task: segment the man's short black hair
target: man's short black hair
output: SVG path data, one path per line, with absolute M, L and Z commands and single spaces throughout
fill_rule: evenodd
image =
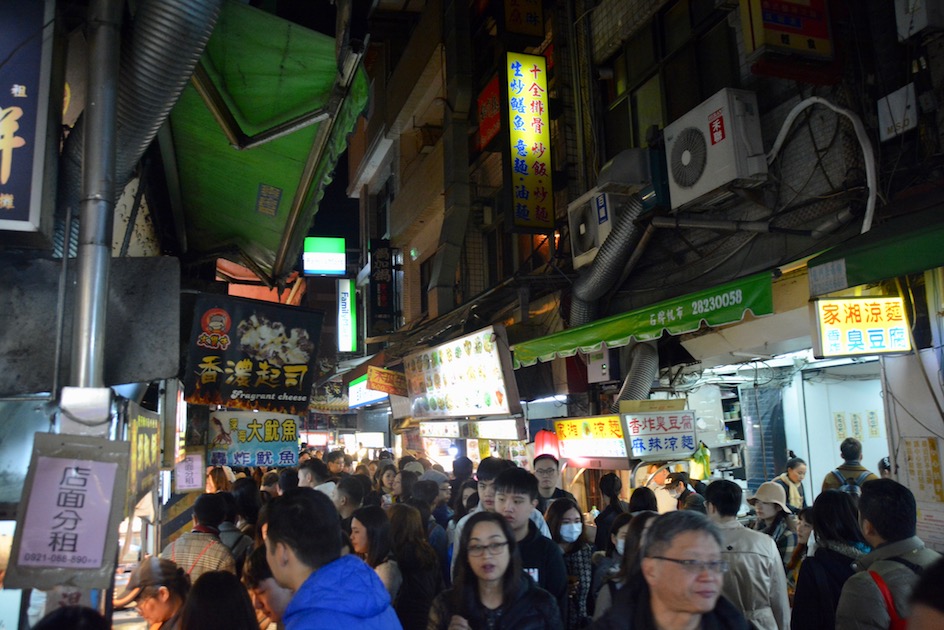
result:
M 300 562 L 313 569 L 317 569 L 339 558 L 341 551 L 341 532 L 339 515 L 332 501 L 325 493 L 309 488 L 299 488 L 268 502 L 267 528 L 267 545 L 284 544 L 292 550 Z
M 359 507 L 363 502 L 365 494 L 363 483 L 358 479 L 356 475 L 349 475 L 339 480 L 336 487 L 337 492 L 346 496 L 355 507 Z
M 452 468 L 454 476 L 458 479 L 464 479 L 469 477 L 472 475 L 473 467 L 473 463 L 471 459 L 465 456 L 459 456 L 454 459 Z
M 279 474 L 279 479 L 278 483 L 281 493 L 284 494 L 298 487 L 298 480 L 297 469 L 289 467 L 281 470 Z
M 262 486 L 271 486 L 279 484 L 279 473 L 275 471 L 268 471 L 263 477 L 262 482 Z
M 302 463 L 299 467 L 299 471 L 303 470 L 310 473 L 315 484 L 315 485 L 319 485 L 329 480 L 331 476 L 326 464 L 321 460 L 313 458 Z
M 669 474 L 666 481 L 666 485 L 676 486 L 680 482 L 687 486 L 690 484 L 690 479 L 688 473 L 681 471 L 673 472 Z
M 222 499 L 224 508 L 224 514 L 222 522 L 229 522 L 235 524 L 238 518 L 238 509 L 235 497 L 232 492 L 224 492 L 215 493 Z
M 328 452 L 324 456 L 324 464 L 335 462 L 339 460 L 344 461 L 345 454 L 343 450 L 336 450 Z
M 258 587 L 260 583 L 267 579 L 274 577 L 268 564 L 266 556 L 266 549 L 264 545 L 255 549 L 247 556 L 242 574 L 242 580 L 247 588 L 254 588 Z
M 430 506 L 437 499 L 439 492 L 439 484 L 431 480 L 422 480 L 417 482 L 412 486 L 411 497 L 417 499 Z
M 861 518 L 870 522 L 880 537 L 887 542 L 894 542 L 907 539 L 916 535 L 916 502 L 913 494 L 907 487 L 891 479 L 873 479 L 862 484 L 862 491 L 858 505 Z
M 521 494 L 526 495 L 532 500 L 536 500 L 538 496 L 538 484 L 537 479 L 533 474 L 522 468 L 515 467 L 502 471 L 495 479 L 495 492 L 507 494 Z
M 734 482 L 726 479 L 721 479 L 711 482 L 707 487 L 705 493 L 705 501 L 713 505 L 720 515 L 725 517 L 736 516 L 741 506 L 743 496 L 743 492 L 740 486 Z
M 198 524 L 209 527 L 218 528 L 224 519 L 225 513 L 225 506 L 223 498 L 215 494 L 201 494 L 195 501 L 193 507 L 193 514 Z
M 860 441 L 853 437 L 849 437 L 844 439 L 840 446 L 840 451 L 842 458 L 846 461 L 860 461 L 862 456 L 862 445 Z
M 533 461 L 533 465 L 536 469 L 538 462 L 543 461 L 549 461 L 553 463 L 555 467 L 559 468 L 559 460 L 550 454 L 547 453 L 536 456 Z
M 476 481 L 490 481 L 496 479 L 501 472 L 508 469 L 509 465 L 514 466 L 514 463 L 497 457 L 487 457 L 480 462 L 476 472 Z

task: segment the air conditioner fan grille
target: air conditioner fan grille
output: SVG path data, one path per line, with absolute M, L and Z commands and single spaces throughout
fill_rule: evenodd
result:
M 707 147 L 704 135 L 701 131 L 693 127 L 688 127 L 680 131 L 672 147 L 670 161 L 673 180 L 682 188 L 690 188 L 698 181 L 704 172 L 707 159 Z

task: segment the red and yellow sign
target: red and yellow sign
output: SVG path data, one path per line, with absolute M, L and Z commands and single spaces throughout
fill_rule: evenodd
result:
M 821 358 L 843 356 L 870 355 L 909 352 L 912 348 L 909 328 L 902 297 L 863 297 L 859 298 L 820 299 L 812 301 L 810 306 L 814 332 L 814 356 Z
M 514 227 L 551 232 L 554 225 L 554 215 L 547 83 L 546 60 L 541 56 L 510 52 L 506 55 L 506 83 L 508 99 L 510 155 L 509 164 L 511 176 Z
M 368 366 L 367 371 L 367 389 L 384 392 L 391 395 L 395 395 L 404 397 L 408 396 L 406 376 L 402 373 L 373 366 Z
M 623 457 L 627 455 L 621 419 L 619 415 L 608 415 L 582 418 L 560 420 L 555 422 L 555 431 L 558 437 L 561 458 L 566 459 L 578 457 Z

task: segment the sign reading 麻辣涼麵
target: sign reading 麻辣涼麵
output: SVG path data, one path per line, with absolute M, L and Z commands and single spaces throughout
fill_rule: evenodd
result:
M 209 464 L 215 466 L 227 465 L 232 466 L 292 466 L 296 464 L 299 444 L 299 430 L 300 418 L 294 415 L 271 413 L 239 412 L 215 411 L 210 414 L 209 431 Z
M 909 328 L 902 297 L 863 297 L 857 298 L 817 299 L 810 302 L 810 311 L 814 332 L 814 357 L 821 358 L 910 352 L 912 347 Z
M 694 412 L 685 410 L 676 412 L 670 411 L 664 412 L 636 413 L 625 415 L 625 422 L 627 429 L 627 437 L 633 457 L 644 459 L 672 459 L 685 458 L 693 452 L 697 445 L 695 437 Z
M 508 100 L 510 153 L 508 166 L 510 170 L 511 196 L 514 227 L 527 230 L 552 231 L 554 226 L 554 215 L 549 115 L 548 106 L 546 60 L 541 56 L 510 52 L 506 54 L 505 85 Z
M 191 403 L 286 413 L 304 413 L 308 408 L 313 376 L 311 367 L 316 357 L 323 315 L 318 312 L 225 296 L 201 295 L 196 302 L 184 384 L 186 401 Z
M 620 416 L 615 415 L 589 417 L 558 420 L 554 424 L 559 443 L 561 459 L 598 457 L 603 458 L 623 458 L 627 456 L 626 444 Z

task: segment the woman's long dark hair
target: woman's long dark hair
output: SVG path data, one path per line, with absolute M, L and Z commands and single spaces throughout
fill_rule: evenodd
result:
M 851 494 L 834 489 L 830 489 L 820 493 L 814 502 L 810 522 L 812 524 L 817 542 L 828 541 L 853 545 L 857 543 L 866 543 L 859 524 L 858 511 L 855 500 Z
M 180 619 L 180 630 L 257 630 L 258 626 L 254 608 L 246 589 L 234 574 L 224 571 L 212 571 L 203 574 L 196 580 L 182 608 Z
M 418 476 L 415 472 L 409 471 L 401 471 L 397 473 L 400 476 L 401 490 L 400 494 L 397 499 L 400 502 L 404 501 L 412 497 L 412 488 L 418 480 Z
M 498 514 L 484 511 L 477 513 L 470 517 L 463 527 L 457 554 L 453 594 L 455 598 L 454 607 L 460 615 L 468 619 L 482 616 L 476 613 L 481 607 L 478 589 L 478 579 L 468 562 L 468 552 L 469 542 L 476 525 L 485 522 L 495 523 L 501 530 L 507 542 L 510 559 L 509 564 L 502 578 L 502 608 L 515 602 L 520 585 L 522 567 L 513 530 L 508 522 Z
M 399 567 L 404 573 L 434 569 L 438 566 L 438 557 L 428 541 L 420 510 L 410 505 L 403 503 L 399 503 L 390 507 L 388 512 L 393 552 Z
M 628 506 L 628 512 L 633 513 L 643 511 L 658 511 L 658 506 L 656 497 L 653 491 L 649 488 L 645 486 L 641 486 L 634 489 L 629 499 Z
M 365 528 L 367 535 L 368 550 L 365 559 L 368 565 L 374 568 L 386 561 L 392 549 L 390 522 L 385 511 L 377 506 L 367 506 L 354 511 L 352 517 L 361 523 Z
M 388 469 L 393 471 L 395 475 L 398 472 L 396 466 L 391 462 L 387 461 L 379 466 L 375 472 L 374 479 L 374 489 L 382 494 L 384 493 L 382 478 L 384 474 Z
M 623 558 L 619 570 L 611 579 L 623 583 L 627 583 L 635 576 L 641 574 L 641 563 L 642 555 L 641 550 L 645 528 L 648 522 L 660 515 L 654 511 L 643 511 L 636 514 L 629 523 L 625 542 Z
M 236 501 L 238 514 L 247 522 L 254 526 L 258 518 L 258 514 L 261 507 L 261 498 L 259 488 L 255 481 L 250 478 L 240 478 L 235 481 L 232 486 L 232 493 Z
M 619 493 L 622 488 L 622 483 L 618 475 L 611 473 L 607 473 L 600 478 L 599 486 L 601 493 L 609 499 L 609 505 L 619 512 L 624 512 L 623 505 L 619 498 Z
M 562 520 L 565 513 L 572 509 L 576 510 L 579 516 L 580 510 L 576 502 L 568 498 L 560 498 L 553 501 L 547 509 L 545 516 L 547 525 L 551 533 L 551 537 L 554 542 L 560 544 L 566 544 L 561 537 L 560 530 Z M 580 537 L 575 541 L 571 545 L 569 553 L 577 550 L 589 544 L 582 532 Z
M 456 496 L 452 498 L 454 514 L 451 520 L 456 523 L 467 514 L 469 510 L 462 499 L 463 492 L 466 488 L 470 488 L 477 492 L 477 482 L 472 479 L 467 479 L 460 484 L 457 491 Z

